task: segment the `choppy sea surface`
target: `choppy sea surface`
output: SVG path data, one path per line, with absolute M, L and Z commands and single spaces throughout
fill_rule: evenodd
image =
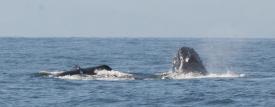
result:
M 3 107 L 31 107 L 29 106 L 38 107 L 40 106 L 51 107 L 55 106 L 102 107 L 108 106 L 113 107 L 149 106 L 156 107 L 160 106 L 175 107 L 191 107 L 196 106 L 215 107 L 234 107 L 238 106 L 255 107 L 261 106 L 270 107 L 275 107 L 275 39 L 251 39 L 237 38 L 239 39 L 225 38 L 0 38 L 0 106 Z M 172 59 L 176 53 L 178 48 L 184 46 L 192 47 L 197 51 L 210 74 L 205 76 L 194 77 L 187 75 L 175 75 L 171 79 L 151 78 L 146 79 L 147 75 L 158 74 L 171 70 Z M 143 79 L 126 78 L 117 76 L 93 77 L 77 75 L 73 76 L 54 77 L 50 76 L 40 76 L 41 72 L 53 73 L 60 72 L 72 69 L 75 64 L 85 67 L 97 66 L 105 63 L 114 69 L 110 75 L 122 75 L 141 74 L 145 76 Z

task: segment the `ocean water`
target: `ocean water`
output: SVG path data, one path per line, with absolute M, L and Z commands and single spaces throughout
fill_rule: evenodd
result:
M 28 107 L 32 106 L 37 107 L 43 106 L 48 107 L 58 106 L 99 107 L 125 107 L 138 106 L 154 107 L 158 106 L 179 107 L 191 107 L 196 106 L 215 107 L 234 107 L 238 106 L 255 107 L 260 106 L 271 107 L 275 107 L 275 39 L 248 39 L 240 38 L 236 39 L 208 38 L 0 38 L 0 107 Z M 172 59 L 178 48 L 183 46 L 192 47 L 197 51 L 210 74 L 206 76 L 193 77 L 188 75 L 176 75 L 171 79 L 152 78 L 146 79 L 146 75 L 158 74 L 170 71 Z M 122 75 L 141 74 L 145 76 L 143 79 L 138 79 L 109 76 L 102 78 L 75 76 L 54 77 L 40 75 L 41 72 L 53 73 L 71 69 L 76 64 L 85 67 L 96 66 L 102 64 L 107 64 L 115 70 L 109 75 Z

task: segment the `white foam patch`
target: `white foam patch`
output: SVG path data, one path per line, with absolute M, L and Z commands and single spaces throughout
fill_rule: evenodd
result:
M 65 71 L 40 71 L 39 73 L 46 76 L 56 78 L 68 80 L 111 80 L 109 81 L 116 80 L 135 80 L 134 76 L 131 74 L 113 70 L 111 71 L 103 70 L 99 70 L 101 71 L 94 71 L 98 74 L 96 75 L 74 75 L 56 76 L 59 74 Z M 159 74 L 161 77 L 161 79 L 187 79 L 206 78 L 234 78 L 243 77 L 246 75 L 244 74 L 240 74 L 232 71 L 228 71 L 219 73 L 208 72 L 210 73 L 206 75 L 200 75 L 192 73 L 188 73 L 188 74 L 181 73 L 169 71 L 170 72 L 167 72 Z M 149 78 L 147 79 L 145 78 L 144 80 L 155 80 Z
M 244 77 L 245 75 L 246 74 L 241 74 L 231 71 L 224 72 L 220 73 L 213 73 L 209 72 L 209 74 L 205 75 L 200 75 L 192 73 L 187 73 L 187 74 L 175 72 L 169 71 L 170 72 L 162 73 L 161 75 L 163 80 L 164 79 L 188 79 L 203 78 L 233 78 Z
M 65 71 L 59 71 L 55 70 L 57 71 L 40 71 L 39 74 L 44 75 L 51 77 L 56 76 L 61 73 Z
M 73 75 L 57 76 L 57 75 L 65 71 L 55 71 L 51 72 L 45 71 L 41 71 L 40 73 L 48 76 L 51 77 L 63 79 L 70 80 L 134 80 L 134 78 L 132 74 L 125 73 L 118 71 L 113 71 L 115 70 L 109 71 L 105 70 L 102 70 L 98 71 L 94 71 L 98 74 L 94 75 L 79 75 L 81 74 L 77 75 Z

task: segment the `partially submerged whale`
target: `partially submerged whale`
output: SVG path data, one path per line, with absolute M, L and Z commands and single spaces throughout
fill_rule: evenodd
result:
M 196 51 L 192 48 L 186 47 L 180 47 L 175 57 L 173 58 L 172 71 L 178 73 L 185 73 L 183 74 L 191 73 L 199 75 L 206 75 L 208 73 L 201 60 L 199 56 Z
M 66 71 L 59 74 L 57 76 L 73 75 L 79 74 L 92 75 L 96 75 L 96 72 L 94 71 L 99 70 L 103 70 L 110 71 L 113 69 L 107 65 L 100 65 L 98 66 L 85 68 L 81 68 L 78 66 L 76 66 L 74 70 Z
M 92 75 L 99 76 L 99 77 L 103 75 L 105 77 L 118 77 L 134 79 L 141 79 L 139 80 L 148 79 L 154 79 L 161 78 L 159 79 L 168 78 L 172 78 L 175 76 L 183 74 L 189 74 L 189 73 L 193 75 L 207 75 L 208 73 L 205 67 L 204 66 L 202 61 L 197 53 L 193 48 L 187 47 L 180 47 L 176 55 L 173 59 L 172 67 L 172 71 L 163 73 L 161 74 L 151 74 L 133 73 L 131 74 L 119 72 L 117 70 L 116 72 L 112 70 L 112 68 L 107 65 L 101 65 L 93 67 L 83 68 L 76 66 L 75 69 L 67 71 L 61 72 L 62 73 L 52 74 L 55 76 L 77 75 L 83 75 L 81 74 L 88 75 Z M 47 73 L 43 72 L 40 74 L 47 75 L 51 75 L 51 73 L 45 72 Z M 105 72 L 107 71 L 113 71 L 111 72 Z

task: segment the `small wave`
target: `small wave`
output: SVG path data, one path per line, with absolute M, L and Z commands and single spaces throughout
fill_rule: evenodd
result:
M 245 75 L 246 74 L 241 74 L 231 71 L 229 71 L 221 73 L 214 73 L 210 72 L 209 74 L 205 75 L 199 75 L 195 73 L 186 73 L 188 74 L 182 73 L 178 73 L 170 71 L 166 73 L 162 73 L 161 75 L 163 80 L 164 79 L 187 79 L 202 78 L 231 78 L 244 77 Z
M 43 71 L 39 72 L 41 75 L 45 75 L 45 76 L 57 78 L 61 79 L 72 80 L 134 80 L 134 78 L 132 74 L 125 73 L 118 71 L 111 70 L 113 71 L 111 71 L 102 70 L 98 71 L 94 71 L 98 74 L 94 75 L 79 75 L 81 74 L 77 75 L 73 75 L 57 76 L 57 75 L 65 71 L 50 71 L 52 72 L 47 71 Z

